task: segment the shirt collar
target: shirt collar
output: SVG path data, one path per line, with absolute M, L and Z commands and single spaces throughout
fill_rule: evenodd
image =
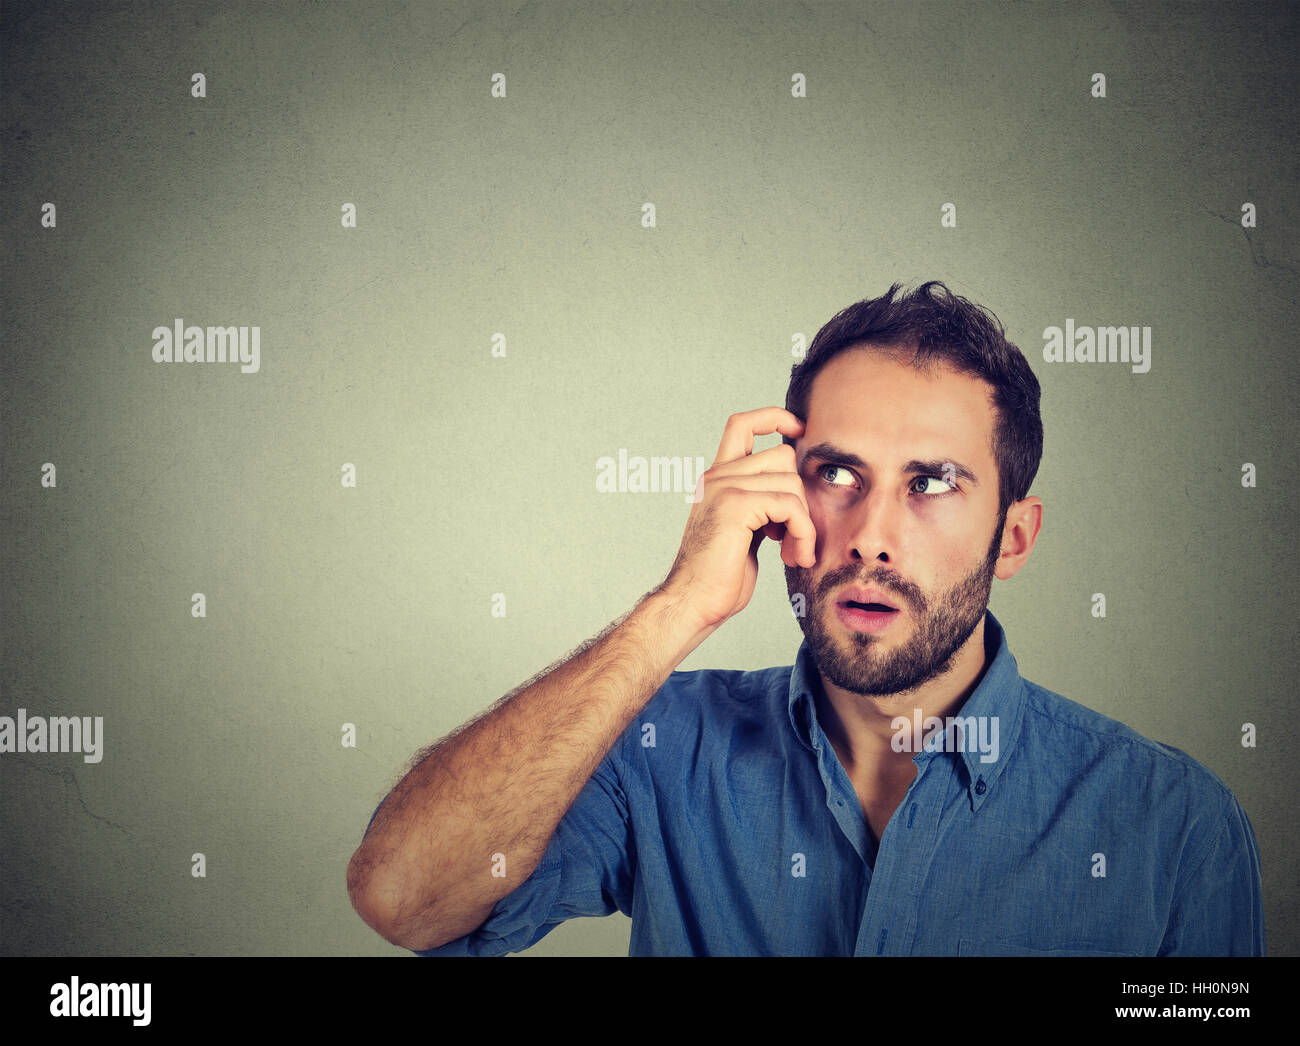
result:
M 919 765 L 939 755 L 950 754 L 961 760 L 966 769 L 973 808 L 980 806 L 1000 776 L 1019 737 L 1026 696 L 1024 682 L 1006 640 L 1005 631 L 991 612 L 986 609 L 984 621 L 986 665 L 980 682 L 954 717 L 975 718 L 975 732 L 968 733 L 964 745 L 957 742 L 963 731 L 948 724 L 943 734 L 936 735 L 933 750 L 917 752 L 913 760 Z M 822 730 L 818 723 L 814 695 L 821 686 L 806 638 L 799 648 L 789 681 L 789 716 L 796 738 L 811 751 L 821 744 Z M 922 740 L 931 735 L 931 729 L 922 723 Z M 944 747 L 961 750 L 945 752 Z

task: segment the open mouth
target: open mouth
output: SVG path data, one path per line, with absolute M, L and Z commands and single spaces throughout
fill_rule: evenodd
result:
M 837 603 L 837 615 L 841 623 L 853 631 L 860 633 L 883 633 L 891 628 L 895 619 L 901 616 L 900 609 L 877 601 L 843 599 Z M 861 596 L 872 593 L 860 592 Z

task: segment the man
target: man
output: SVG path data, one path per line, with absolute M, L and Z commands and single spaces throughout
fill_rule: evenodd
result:
M 732 416 L 712 467 L 702 477 L 676 560 L 665 581 L 602 635 L 424 754 L 381 805 L 348 869 L 349 894 L 362 917 L 391 942 L 426 955 L 500 954 L 529 947 L 563 919 L 622 911 L 632 916 L 631 955 L 1263 954 L 1259 858 L 1250 823 L 1227 787 L 1192 758 L 1023 679 L 987 603 L 993 577 L 1011 579 L 1029 558 L 1042 522 L 1042 500 L 1028 494 L 1042 451 L 1038 380 L 994 317 L 932 281 L 910 294 L 856 303 L 826 324 L 793 372 L 786 404 Z M 690 652 L 751 600 L 763 540 L 779 541 L 793 607 L 806 635 L 793 666 L 753 672 L 673 671 Z M 754 454 L 754 436 L 775 432 L 784 443 Z

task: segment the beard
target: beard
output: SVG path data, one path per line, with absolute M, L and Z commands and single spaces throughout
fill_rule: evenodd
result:
M 790 598 L 801 592 L 809 605 L 806 615 L 799 618 L 814 664 L 828 680 L 841 689 L 861 695 L 878 696 L 902 694 L 950 670 L 954 655 L 966 642 L 985 615 L 1007 514 L 1003 509 L 983 562 L 949 589 L 930 600 L 917 586 L 886 570 L 863 573 L 861 567 L 850 565 L 830 571 L 814 584 L 812 568 L 784 567 Z M 918 626 L 914 635 L 894 650 L 884 650 L 881 635 L 849 631 L 845 637 L 831 632 L 844 627 L 831 620 L 835 605 L 829 601 L 833 590 L 851 582 L 874 585 L 899 596 L 903 607 L 910 611 Z

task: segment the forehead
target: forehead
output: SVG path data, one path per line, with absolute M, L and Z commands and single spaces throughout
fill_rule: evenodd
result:
M 865 459 L 882 464 L 881 455 L 903 459 L 921 456 L 950 456 L 991 467 L 995 417 L 991 384 L 940 363 L 918 371 L 910 365 L 911 350 L 886 350 L 854 346 L 830 360 L 814 378 L 806 409 L 806 426 L 801 447 L 827 441 L 860 454 Z

